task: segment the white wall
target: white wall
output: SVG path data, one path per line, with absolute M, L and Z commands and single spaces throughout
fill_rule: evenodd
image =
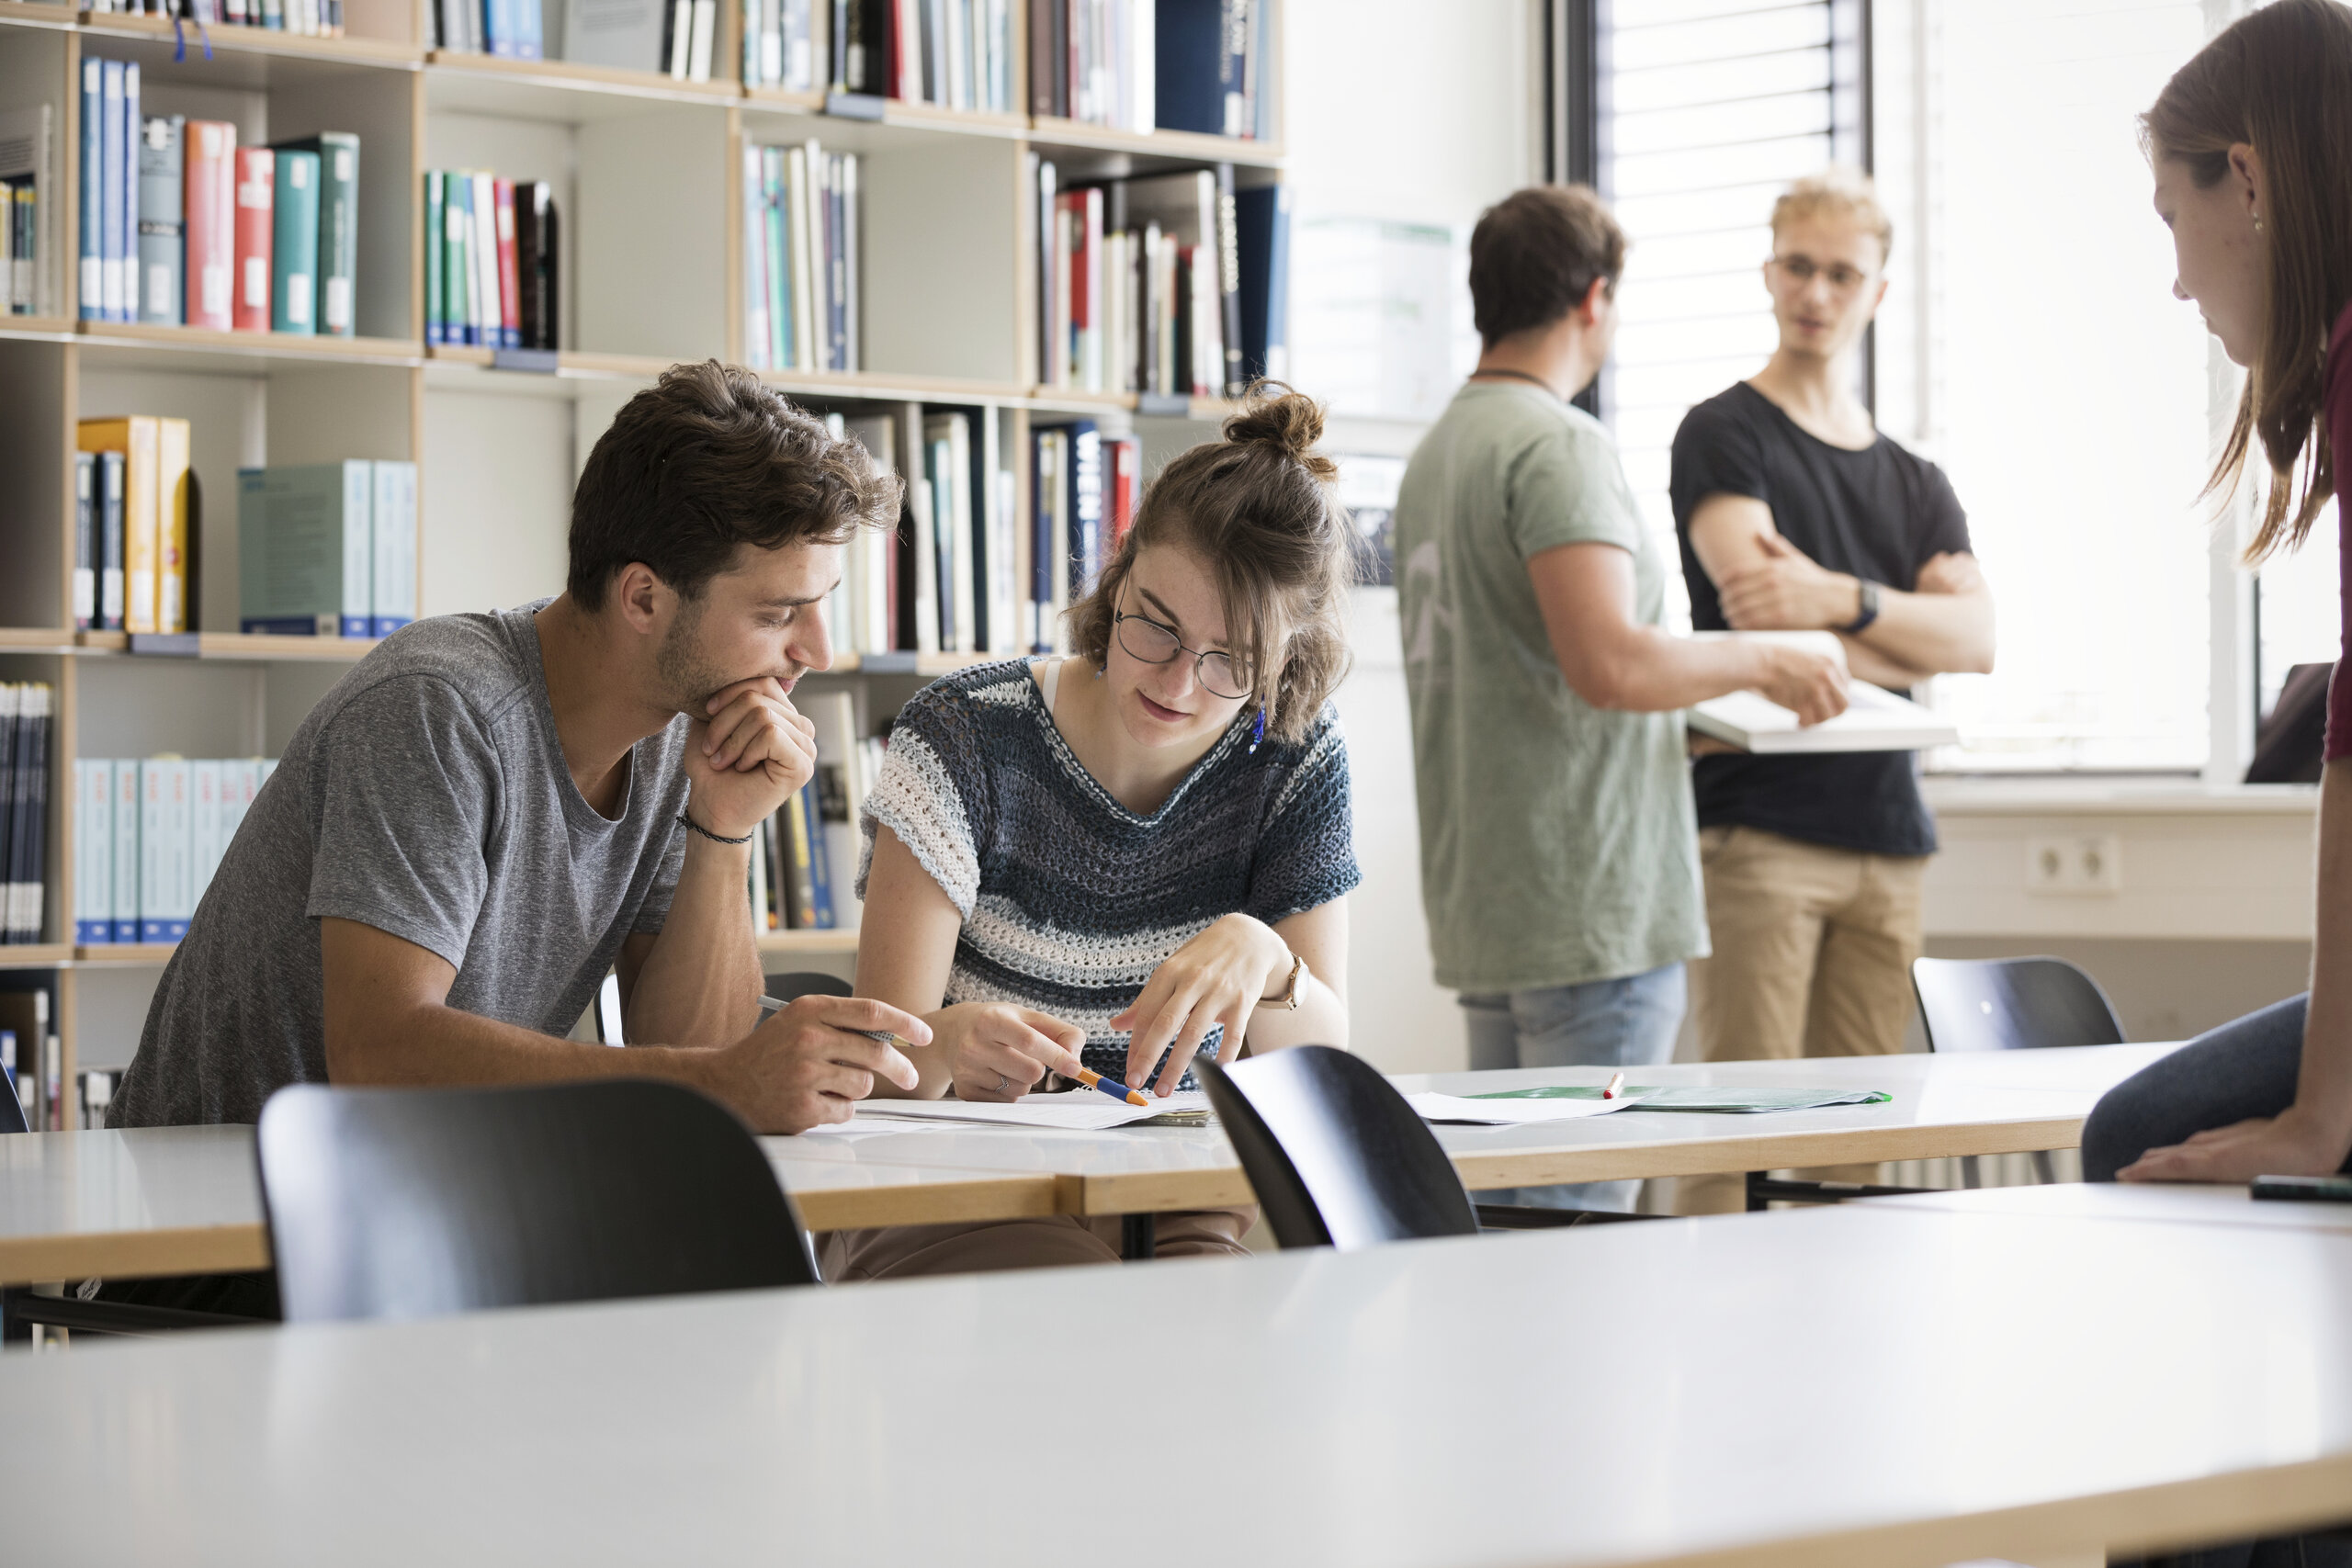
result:
M 1484 208 L 1531 180 L 1536 104 L 1529 65 L 1534 14 L 1525 0 L 1285 0 L 1288 101 L 1285 132 L 1295 218 L 1340 217 L 1468 226 Z M 1337 697 L 1351 750 L 1356 848 L 1365 881 L 1351 901 L 1351 940 L 1348 976 L 1353 1046 L 1387 1071 L 1448 1070 L 1464 1066 L 1467 1050 L 1453 994 L 1434 986 L 1421 908 L 1411 753 L 1393 591 L 1360 591 L 1353 633 L 1356 668 Z M 1333 453 L 1404 453 L 1417 434 L 1408 427 L 1340 422 L 1326 440 Z M 1294 295 L 1317 286 L 1314 276 L 1294 275 Z

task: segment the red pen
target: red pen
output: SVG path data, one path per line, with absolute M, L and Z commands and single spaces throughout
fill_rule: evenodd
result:
M 1624 1073 L 1619 1072 L 1614 1074 L 1603 1089 L 1600 1098 L 1606 1100 L 1617 1098 L 1624 1084 Z

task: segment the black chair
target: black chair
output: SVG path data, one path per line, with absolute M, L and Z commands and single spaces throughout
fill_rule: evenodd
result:
M 1305 1045 L 1252 1056 L 1227 1066 L 1198 1058 L 1193 1065 L 1281 1247 L 1333 1247 L 1348 1251 L 1400 1239 L 1476 1234 L 1476 1213 L 1448 1157 L 1418 1113 L 1375 1069 L 1352 1054 L 1329 1046 Z
M 765 976 L 764 982 L 766 994 L 781 1001 L 790 1002 L 809 995 L 846 998 L 853 996 L 853 983 L 838 976 L 821 972 L 793 972 Z
M 2070 962 L 2051 956 L 1984 960 L 1942 960 L 1922 957 L 1913 964 L 1913 980 L 1930 1050 L 1940 1052 L 1973 1052 L 2122 1043 L 2127 1036 L 2109 998 L 2090 975 Z M 2034 1154 L 2037 1172 L 2044 1182 L 2054 1179 L 2054 1168 L 2046 1150 Z M 1977 1158 L 1963 1158 L 1963 1179 L 1969 1187 L 1979 1186 Z
M 729 1111 L 692 1089 L 665 1082 L 617 1079 L 504 1089 L 344 1089 L 296 1085 L 276 1093 L 265 1107 L 256 1136 L 261 1185 L 286 1321 L 414 1317 L 485 1308 L 814 1283 L 819 1278 L 798 1218 L 754 1139 Z

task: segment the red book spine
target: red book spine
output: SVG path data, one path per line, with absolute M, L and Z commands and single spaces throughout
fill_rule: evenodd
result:
M 1111 531 L 1109 550 L 1115 553 L 1133 525 L 1139 499 L 1141 457 L 1139 437 L 1126 437 L 1104 441 L 1110 469 L 1108 494 Z
M 235 152 L 234 271 L 234 302 L 232 325 L 235 331 L 266 333 L 270 331 L 275 154 L 269 148 L 238 148 Z
M 514 180 L 502 178 L 495 181 L 499 283 L 503 345 L 514 349 L 521 346 L 521 321 Z
M 224 332 L 232 330 L 235 215 L 233 183 L 236 129 L 232 123 L 189 120 L 185 129 L 184 208 L 186 255 L 184 271 L 185 319 L 189 325 Z

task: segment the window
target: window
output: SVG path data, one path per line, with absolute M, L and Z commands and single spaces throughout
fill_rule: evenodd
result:
M 1872 167 L 1896 227 L 1889 294 L 1859 377 L 1883 430 L 1950 472 L 2001 606 L 1997 671 L 1938 680 L 1927 699 L 1957 718 L 1967 743 L 1934 765 L 1973 771 L 2212 771 L 2233 776 L 2255 703 L 2267 704 L 2290 663 L 2334 658 L 2336 632 L 2332 519 L 2301 554 L 2264 572 L 2258 647 L 2244 581 L 2229 569 L 2234 524 L 2199 494 L 2240 384 L 2192 308 L 2172 299 L 2172 246 L 2153 212 L 2136 121 L 2169 75 L 2242 6 L 2223 0 L 1878 0 L 1874 5 L 1720 0 L 1559 0 L 1554 8 L 1554 170 L 1599 184 L 1632 237 L 1618 344 L 1599 400 L 1654 526 L 1668 530 L 1668 449 L 1684 410 L 1762 365 L 1775 341 L 1760 278 L 1771 201 L 1789 181 L 1835 160 Z

